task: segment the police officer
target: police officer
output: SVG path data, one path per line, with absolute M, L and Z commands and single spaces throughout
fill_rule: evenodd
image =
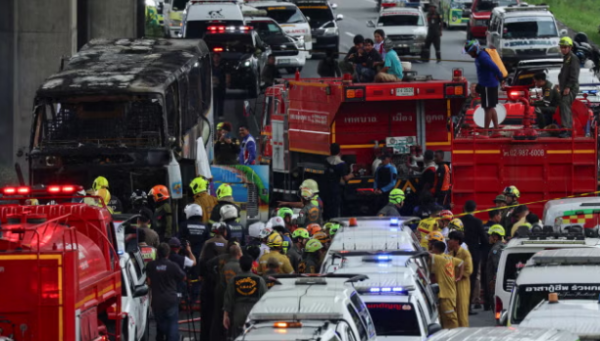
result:
M 181 224 L 180 235 L 182 239 L 184 239 L 190 242 L 191 248 L 194 255 L 199 258 L 202 246 L 206 240 L 208 227 L 202 222 L 203 211 L 200 205 L 194 203 L 186 206 L 184 210 L 187 220 Z
M 542 72 L 539 72 L 534 75 L 535 86 L 541 89 L 543 96 L 542 100 L 533 101 L 532 106 L 534 107 L 537 118 L 538 127 L 543 128 L 552 122 L 552 118 L 560 102 L 560 95 L 551 82 L 546 80 L 546 73 Z
M 490 250 L 486 266 L 486 278 L 488 282 L 486 285 L 488 285 L 489 291 L 488 290 L 490 296 L 486 298 L 490 304 L 491 308 L 493 309 L 494 302 L 496 278 L 501 254 L 505 247 L 504 241 L 503 240 L 506 234 L 503 226 L 499 224 L 495 224 L 490 227 L 488 231 L 489 238 L 489 242 L 492 247 Z
M 212 213 L 213 209 L 218 203 L 216 198 L 212 196 L 208 192 L 208 181 L 202 177 L 197 177 L 190 182 L 190 187 L 194 196 L 194 203 L 195 203 L 202 207 L 203 215 L 202 223 L 208 223 Z
M 296 273 L 304 273 L 305 265 L 303 259 L 303 250 L 305 246 L 307 240 L 309 240 L 310 236 L 307 230 L 303 228 L 298 228 L 292 233 L 292 237 L 293 243 L 289 249 L 287 255 L 293 268 Z
M 436 51 L 436 57 L 439 64 L 441 61 L 441 39 L 443 27 L 443 20 L 441 15 L 437 12 L 437 8 L 436 4 L 430 4 L 427 16 L 428 27 L 428 31 L 423 52 L 422 58 L 424 62 L 429 62 L 430 56 L 430 48 L 433 43 Z
M 234 204 L 228 204 L 220 208 L 220 216 L 223 222 L 228 225 L 229 231 L 229 240 L 237 240 L 238 243 L 242 244 L 245 242 L 246 234 L 244 228 L 241 224 L 236 221 L 239 217 L 239 211 Z
M 223 265 L 217 269 L 218 272 L 217 277 L 219 280 L 216 287 L 215 294 L 215 298 L 214 315 L 219 317 L 213 319 L 211 330 L 211 341 L 220 341 L 226 339 L 225 335 L 226 333 L 224 329 L 222 321 L 220 317 L 223 314 L 224 301 L 225 291 L 230 280 L 242 272 L 239 261 L 242 256 L 242 251 L 239 245 L 234 244 L 229 247 L 228 256 L 224 260 Z
M 310 224 L 315 223 L 321 225 L 322 223 L 322 210 L 317 199 L 315 199 L 315 195 L 312 190 L 304 187 L 301 191 L 301 198 L 303 205 L 304 205 L 299 213 L 297 220 L 298 227 L 306 227 Z
M 221 211 L 222 207 L 227 206 L 225 205 L 230 205 L 236 208 L 237 212 L 236 219 L 240 217 L 240 207 L 234 203 L 233 194 L 233 190 L 231 186 L 226 183 L 222 183 L 218 188 L 216 193 L 218 201 L 212 212 L 210 216 L 210 222 L 215 222 L 222 221 L 222 216 Z
M 399 210 L 403 205 L 405 197 L 404 192 L 400 189 L 396 188 L 390 191 L 389 200 L 388 204 L 381 209 L 378 213 L 378 216 L 383 217 L 389 217 L 400 216 Z
M 269 259 L 273 257 L 280 263 L 280 270 L 282 274 L 292 274 L 294 270 L 289 260 L 286 256 L 282 254 L 283 239 L 280 234 L 276 232 L 272 232 L 267 238 L 267 246 L 269 246 L 270 250 L 269 252 L 260 257 L 259 262 L 258 273 L 262 274 L 266 273 L 267 269 L 266 265 Z
M 520 191 L 514 186 L 509 186 L 504 189 L 503 193 L 505 197 L 508 208 L 504 209 L 502 214 L 501 223 L 505 230 L 511 229 L 514 223 L 512 220 L 512 215 L 514 210 L 519 204 L 518 200 L 520 197 Z
M 282 252 L 284 254 L 286 254 L 293 243 L 290 231 L 286 228 L 284 220 L 281 217 L 277 216 L 270 219 L 267 224 L 269 226 L 275 231 L 279 233 L 283 237 Z
M 319 240 L 315 239 L 309 239 L 306 243 L 304 250 L 305 257 L 304 260 L 305 265 L 305 269 L 303 273 L 311 274 L 315 274 L 320 273 L 321 261 L 325 252 L 324 246 Z
M 571 38 L 567 37 L 562 37 L 559 42 L 560 49 L 563 56 L 563 64 L 560 71 L 558 79 L 559 80 L 560 102 L 559 108 L 560 106 L 561 123 L 563 127 L 570 130 L 561 133 L 560 137 L 571 137 L 572 122 L 573 122 L 571 107 L 579 91 L 579 84 L 580 62 L 577 56 L 572 52 L 573 42 Z
M 267 290 L 264 279 L 258 275 L 254 275 L 251 271 L 253 261 L 251 257 L 247 256 L 243 256 L 239 262 L 242 272 L 232 278 L 228 283 L 225 296 L 224 303 L 223 326 L 228 329 L 230 338 L 234 339 L 243 332 L 243 326 L 250 311 L 254 305 L 264 294 Z

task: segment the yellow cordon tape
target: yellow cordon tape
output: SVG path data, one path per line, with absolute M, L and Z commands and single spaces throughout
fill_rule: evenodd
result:
M 498 208 L 496 207 L 484 210 L 480 210 L 472 212 L 466 213 L 455 214 L 454 216 L 457 217 L 464 216 L 470 214 L 474 214 L 487 212 L 497 210 L 503 210 L 508 208 L 512 208 L 525 205 L 529 205 L 533 204 L 542 203 L 554 200 L 558 200 L 572 198 L 587 196 L 591 195 L 598 194 L 600 193 L 600 191 L 593 191 L 595 192 L 591 192 L 575 195 L 563 197 L 551 199 L 548 199 L 526 203 L 520 203 L 516 205 L 507 206 Z

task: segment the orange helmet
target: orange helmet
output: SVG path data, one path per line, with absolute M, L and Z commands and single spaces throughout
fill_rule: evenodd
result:
M 313 224 L 309 224 L 306 229 L 307 229 L 311 236 L 320 231 L 322 231 L 322 229 L 320 225 L 315 223 L 311 223 Z
M 448 210 L 444 210 L 439 213 L 439 218 L 442 220 L 446 221 L 450 221 L 454 219 L 454 217 L 452 212 Z
M 436 241 L 444 242 L 444 237 L 442 233 L 438 231 L 434 231 L 429 234 L 429 242 Z
M 330 239 L 328 235 L 323 231 L 317 231 L 313 236 L 313 238 L 318 240 L 323 244 L 330 242 Z
M 166 200 L 170 198 L 169 192 L 166 186 L 162 185 L 156 185 L 150 190 L 149 194 L 153 196 L 155 202 L 160 202 Z

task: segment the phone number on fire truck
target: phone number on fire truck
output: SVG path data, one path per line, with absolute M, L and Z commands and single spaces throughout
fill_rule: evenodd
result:
M 545 150 L 543 149 L 510 149 L 512 150 L 507 150 L 502 153 L 506 157 L 544 157 L 545 155 Z

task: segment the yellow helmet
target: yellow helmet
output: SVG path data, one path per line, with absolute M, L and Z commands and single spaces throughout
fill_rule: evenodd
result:
M 464 225 L 462 221 L 458 218 L 454 218 L 456 219 L 451 220 L 449 224 L 449 228 L 454 230 L 463 232 L 464 230 Z
M 505 230 L 503 226 L 499 224 L 494 224 L 496 225 L 493 225 L 489 228 L 488 233 L 489 235 L 496 234 L 500 235 L 502 237 L 506 236 L 505 235 Z
M 109 186 L 108 180 L 104 177 L 102 176 L 98 176 L 94 181 L 92 185 L 92 189 L 95 191 L 97 191 L 102 188 L 108 188 Z
M 573 46 L 573 42 L 571 38 L 569 37 L 562 37 L 559 42 L 559 46 Z
M 429 234 L 429 242 L 433 241 L 437 241 L 444 242 L 444 238 L 445 239 L 442 233 L 438 231 L 434 231 Z
M 221 200 L 226 197 L 231 197 L 233 196 L 233 192 L 232 188 L 229 184 L 225 183 L 222 183 L 218 188 L 216 192 L 218 201 L 219 200 Z
M 190 184 L 190 188 L 192 189 L 192 193 L 195 195 L 202 192 L 207 191 L 208 187 L 208 181 L 202 177 L 196 177 L 196 178 L 192 180 Z
M 267 246 L 271 248 L 277 249 L 281 248 L 283 243 L 283 239 L 279 233 L 275 232 L 272 232 L 267 238 Z
M 506 196 L 514 196 L 515 198 L 519 198 L 520 196 L 520 192 L 516 186 L 509 186 L 504 189 L 503 194 Z
M 312 179 L 305 179 L 300 186 L 300 190 L 303 191 L 304 189 L 308 189 L 314 194 L 318 194 L 319 192 L 319 190 L 318 185 L 316 181 Z

